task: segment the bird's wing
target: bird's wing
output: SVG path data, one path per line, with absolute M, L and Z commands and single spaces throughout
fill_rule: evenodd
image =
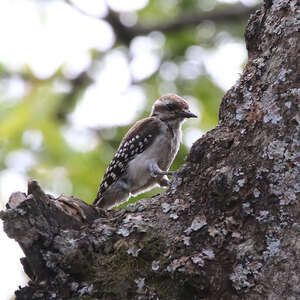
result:
M 136 156 L 150 146 L 158 135 L 160 131 L 160 126 L 161 121 L 154 117 L 150 117 L 145 119 L 138 121 L 127 133 L 122 140 L 120 145 L 112 160 L 105 173 L 99 189 L 94 204 L 95 204 L 101 200 L 103 193 L 115 182 L 122 176 L 127 169 L 129 162 Z

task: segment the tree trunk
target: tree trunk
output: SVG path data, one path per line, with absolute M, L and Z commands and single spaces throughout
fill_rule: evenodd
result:
M 300 214 L 299 193 L 300 189 L 299 166 L 300 123 L 299 108 L 300 93 L 299 54 L 299 2 L 295 0 L 267 0 L 262 9 L 251 16 L 245 35 L 249 58 L 245 71 L 234 87 L 224 96 L 220 109 L 220 121 L 218 126 L 206 134 L 193 145 L 186 162 L 173 178 L 172 185 L 165 194 L 141 201 L 122 210 L 105 212 L 99 211 L 77 199 L 63 196 L 57 199 L 44 194 L 35 181 L 30 181 L 28 195 L 16 192 L 11 196 L 7 210 L 0 213 L 6 233 L 20 244 L 26 256 L 22 261 L 25 271 L 31 279 L 28 286 L 16 291 L 16 299 L 201 299 L 300 299 Z

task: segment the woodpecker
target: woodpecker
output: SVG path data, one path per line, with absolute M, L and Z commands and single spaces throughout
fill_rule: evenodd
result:
M 106 171 L 97 194 L 94 204 L 98 207 L 105 209 L 109 209 L 128 200 L 131 195 L 136 195 L 152 188 L 157 185 L 166 187 L 170 184 L 167 175 L 172 175 L 173 172 L 168 171 L 179 149 L 181 138 L 181 126 L 185 118 L 193 118 L 198 117 L 190 111 L 188 103 L 181 97 L 175 94 L 166 94 L 154 102 L 150 116 L 137 122 L 127 133 L 122 140 L 118 149 Z

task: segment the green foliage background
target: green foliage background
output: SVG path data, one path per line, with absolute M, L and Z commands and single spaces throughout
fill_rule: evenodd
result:
M 35 178 L 49 191 L 55 191 L 57 185 L 61 183 L 55 175 L 54 169 L 61 168 L 72 183 L 72 195 L 91 203 L 96 195 L 99 183 L 112 156 L 117 148 L 122 137 L 132 124 L 123 127 L 111 128 L 93 128 L 100 141 L 97 147 L 91 151 L 85 152 L 76 150 L 67 143 L 62 133 L 63 128 L 70 125 L 68 121 L 68 116 L 75 108 L 81 100 L 84 92 L 92 81 L 87 74 L 80 74 L 78 80 L 66 78 L 62 72 L 64 65 L 51 77 L 43 80 L 36 78 L 30 67 L 25 66 L 23 72 L 16 72 L 6 69 L 0 58 L 0 170 L 7 169 L 6 158 L 12 152 L 18 150 L 25 150 L 30 151 L 37 161 L 27 172 L 26 176 Z M 236 22 L 222 23 L 215 23 L 213 32 L 208 36 L 201 33 L 204 25 L 185 27 L 179 30 L 163 33 L 165 37 L 165 43 L 163 49 L 163 60 L 171 61 L 178 65 L 186 60 L 185 55 L 187 49 L 192 46 L 199 45 L 204 48 L 211 49 L 216 47 L 218 34 L 224 31 L 239 41 L 243 41 L 243 33 L 247 18 Z M 184 129 L 191 126 L 206 131 L 216 126 L 218 119 L 218 110 L 224 91 L 217 86 L 204 68 L 200 76 L 191 80 L 178 76 L 173 83 L 176 87 L 178 94 L 191 96 L 197 99 L 199 108 L 201 112 L 201 118 L 194 122 L 185 122 Z M 163 1 L 151 0 L 145 8 L 137 12 L 139 25 L 149 22 L 153 24 L 170 21 L 176 17 L 188 12 L 201 12 L 201 4 L 208 1 L 185 0 L 169 1 L 168 10 Z M 135 84 L 142 87 L 147 96 L 148 103 L 135 119 L 139 119 L 148 115 L 153 101 L 160 96 L 159 87 L 162 80 L 158 70 L 148 78 Z M 7 78 L 18 76 L 25 82 L 27 89 L 25 96 L 21 99 L 14 99 L 7 96 L 6 89 Z M 34 130 L 40 132 L 43 137 L 42 147 L 36 150 L 24 143 L 23 135 L 26 130 Z M 93 62 L 102 61 L 105 54 L 120 46 L 126 53 L 131 41 L 125 41 L 117 35 L 115 45 L 105 53 L 98 52 L 91 48 L 90 52 Z M 181 166 L 188 151 L 187 146 L 183 145 L 171 169 L 175 170 Z M 59 93 L 53 88 L 57 80 L 69 82 L 72 88 L 68 93 Z M 224 3 L 216 2 L 214 10 L 225 8 Z M 155 195 L 160 190 L 154 190 L 140 197 Z M 0 199 L 3 203 L 9 199 Z M 40 5 L 37 0 L 36 5 Z

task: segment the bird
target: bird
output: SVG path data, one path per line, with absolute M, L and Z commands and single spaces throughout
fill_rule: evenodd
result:
M 132 126 L 122 140 L 119 147 L 105 173 L 93 204 L 101 209 L 108 210 L 127 201 L 131 196 L 135 196 L 152 188 L 158 185 L 164 187 L 169 186 L 170 182 L 167 176 L 172 176 L 174 172 L 168 171 L 179 149 L 182 135 L 181 128 L 183 121 L 187 118 L 196 118 L 197 116 L 189 110 L 189 106 L 186 100 L 175 94 L 171 93 L 162 96 L 154 102 L 150 116 L 144 119 L 137 121 L 133 127 Z

